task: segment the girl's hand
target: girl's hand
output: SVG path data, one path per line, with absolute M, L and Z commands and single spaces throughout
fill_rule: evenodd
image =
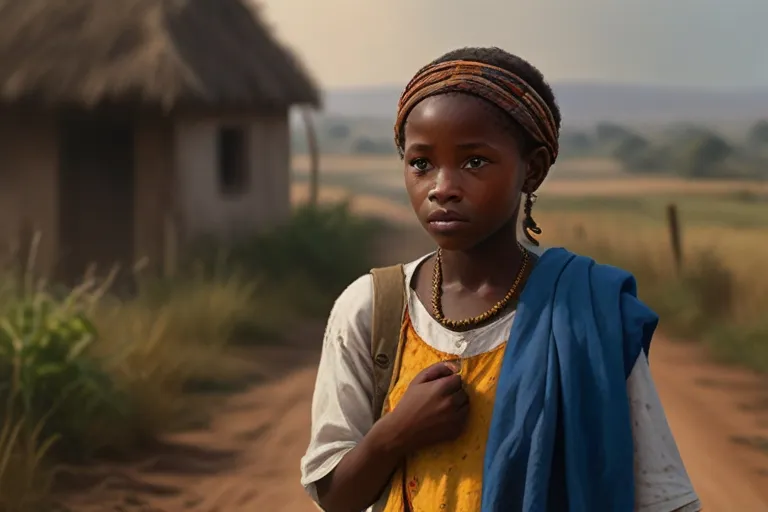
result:
M 457 373 L 459 369 L 455 363 L 441 362 L 426 368 L 413 379 L 399 403 L 390 414 L 389 422 L 403 444 L 404 450 L 408 453 L 426 446 L 455 439 L 462 433 L 468 417 L 469 405 L 468 397 L 462 387 L 461 377 Z

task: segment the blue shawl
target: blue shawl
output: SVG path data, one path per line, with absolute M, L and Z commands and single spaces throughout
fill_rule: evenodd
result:
M 520 298 L 501 369 L 485 456 L 481 512 L 632 512 L 634 508 L 634 453 L 626 379 L 642 349 L 646 354 L 659 317 L 636 298 L 636 283 L 632 275 L 614 267 L 597 264 L 591 259 L 558 248 L 547 250 L 539 259 Z

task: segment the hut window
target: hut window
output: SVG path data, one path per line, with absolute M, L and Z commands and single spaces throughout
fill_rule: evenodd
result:
M 238 194 L 246 191 L 248 183 L 248 166 L 246 130 L 241 127 L 230 127 L 220 127 L 217 135 L 218 179 L 221 192 L 225 194 Z

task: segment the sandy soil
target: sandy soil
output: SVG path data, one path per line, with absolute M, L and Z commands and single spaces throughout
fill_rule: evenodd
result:
M 132 463 L 75 470 L 68 490 L 61 493 L 60 498 L 68 512 L 308 512 L 317 510 L 299 485 L 299 460 L 308 441 L 310 405 L 322 325 L 311 325 L 295 341 L 286 345 L 249 350 L 247 356 L 260 363 L 256 365 L 262 373 L 263 381 L 242 392 L 223 399 L 212 422 L 203 429 L 169 436 L 147 451 L 147 456 Z
M 296 334 L 294 341 L 277 346 L 255 349 L 247 355 L 260 364 L 264 379 L 241 393 L 223 397 L 214 420 L 207 428 L 166 438 L 144 459 L 129 465 L 94 468 L 88 479 L 79 474 L 64 499 L 72 512 L 307 512 L 316 510 L 299 485 L 299 462 L 308 441 L 310 403 L 323 325 L 309 325 Z M 651 368 L 671 425 L 690 475 L 707 512 L 756 512 L 768 510 L 768 457 L 765 452 L 768 436 L 768 393 L 765 380 L 745 371 L 722 367 L 708 362 L 697 344 L 671 342 L 659 336 L 651 350 Z M 389 258 L 402 261 L 423 253 L 425 238 L 413 233 L 406 243 L 389 244 Z M 394 244 L 405 249 L 395 254 L 391 250 Z
M 651 367 L 668 419 L 689 474 L 706 510 L 711 512 L 760 511 L 768 510 L 768 458 L 762 441 L 768 434 L 768 396 L 765 379 L 739 369 L 725 368 L 707 361 L 699 347 L 689 343 L 674 343 L 660 338 L 651 349 Z
M 317 351 L 322 329 L 317 325 L 303 336 L 304 345 L 264 349 L 257 358 L 271 361 L 272 379 L 226 399 L 215 421 L 204 430 L 177 435 L 165 440 L 148 459 L 131 467 L 100 468 L 100 484 L 94 488 L 84 489 L 68 499 L 70 509 L 79 512 L 115 511 L 134 512 L 307 512 L 316 510 L 299 486 L 299 461 L 309 436 L 309 411 Z M 707 512 L 756 512 L 768 509 L 768 457 L 752 445 L 768 434 L 768 409 L 764 381 L 745 372 L 716 366 L 706 361 L 695 344 L 669 342 L 663 338 L 656 341 L 651 354 L 652 371 L 687 468 Z

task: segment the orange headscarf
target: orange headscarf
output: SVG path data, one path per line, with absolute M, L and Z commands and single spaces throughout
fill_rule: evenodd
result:
M 407 116 L 416 105 L 425 98 L 443 93 L 460 92 L 471 94 L 491 102 L 514 119 L 537 144 L 545 148 L 549 157 L 548 168 L 555 162 L 559 149 L 558 137 L 559 133 L 558 126 L 548 105 L 529 84 L 513 73 L 499 67 L 473 61 L 458 60 L 439 63 L 422 69 L 408 84 L 400 99 L 395 127 L 395 141 L 398 148 L 402 147 L 404 126 Z

